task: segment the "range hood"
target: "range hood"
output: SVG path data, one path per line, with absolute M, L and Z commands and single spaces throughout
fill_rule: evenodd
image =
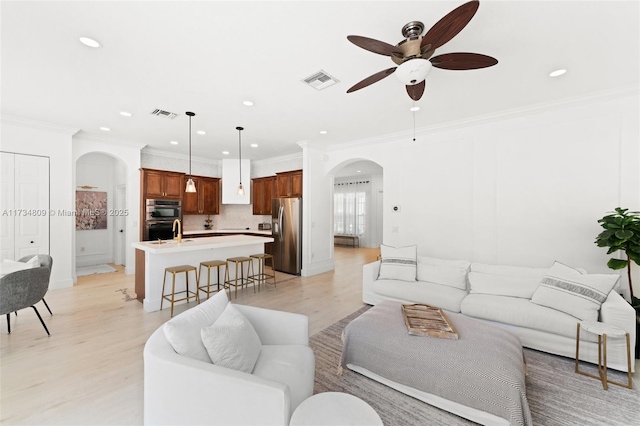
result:
M 251 198 L 250 159 L 242 159 L 242 182 L 245 194 L 243 195 L 238 195 L 237 192 L 240 181 L 240 165 L 238 159 L 222 159 L 222 204 L 251 204 Z

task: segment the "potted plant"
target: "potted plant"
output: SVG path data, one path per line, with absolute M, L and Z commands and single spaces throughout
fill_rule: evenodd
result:
M 596 238 L 595 244 L 599 247 L 608 247 L 608 255 L 620 250 L 625 253 L 626 259 L 611 258 L 607 263 L 608 267 L 615 270 L 622 269 L 626 267 L 627 271 L 631 304 L 636 311 L 637 323 L 636 358 L 640 358 L 640 344 L 638 344 L 640 329 L 640 298 L 634 297 L 633 290 L 631 272 L 631 261 L 640 266 L 640 212 L 631 212 L 618 206 L 615 210 L 597 221 L 604 229 Z

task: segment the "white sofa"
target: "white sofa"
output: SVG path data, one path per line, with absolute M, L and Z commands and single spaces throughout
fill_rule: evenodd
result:
M 383 300 L 393 300 L 408 303 L 421 303 L 439 307 L 445 310 L 492 322 L 510 329 L 518 335 L 525 347 L 571 358 L 575 358 L 577 318 L 561 311 L 533 303 L 530 299 L 549 268 L 533 268 L 493 265 L 436 259 L 417 256 L 417 280 L 413 282 L 391 279 L 378 279 L 380 260 L 363 266 L 363 302 L 374 305 Z M 636 336 L 636 311 L 618 294 L 612 290 L 600 308 L 598 321 L 616 326 L 630 333 L 632 359 Z M 607 366 L 616 370 L 627 371 L 627 350 L 625 339 L 607 339 Z M 597 363 L 597 336 L 581 332 L 580 359 L 592 363 Z M 633 358 L 630 366 L 634 370 Z M 462 285 L 463 276 L 466 283 Z
M 164 326 L 155 331 L 144 346 L 144 425 L 288 425 L 291 414 L 301 402 L 312 395 L 315 373 L 315 360 L 313 352 L 308 345 L 308 318 L 302 315 L 233 304 L 248 319 L 258 335 L 262 344 L 258 359 L 251 373 L 234 370 L 201 360 L 178 354 L 165 335 Z M 213 298 L 176 316 L 174 320 L 211 302 Z

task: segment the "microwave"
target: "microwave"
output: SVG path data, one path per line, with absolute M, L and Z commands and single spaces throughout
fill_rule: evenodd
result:
M 181 200 L 150 199 L 146 199 L 146 221 L 171 221 L 182 218 L 181 211 Z

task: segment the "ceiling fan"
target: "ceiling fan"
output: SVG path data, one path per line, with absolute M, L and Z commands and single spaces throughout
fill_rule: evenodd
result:
M 402 29 L 402 35 L 406 38 L 395 46 L 387 43 L 366 37 L 350 35 L 346 38 L 354 44 L 366 50 L 389 57 L 397 66 L 376 73 L 364 79 L 347 90 L 347 94 L 361 89 L 381 80 L 394 73 L 406 87 L 407 92 L 410 98 L 416 101 L 422 97 L 425 87 L 425 79 L 432 66 L 443 69 L 456 70 L 464 70 L 484 68 L 492 66 L 499 62 L 494 58 L 486 55 L 474 53 L 449 53 L 433 56 L 435 50 L 449 41 L 459 33 L 469 22 L 475 14 L 479 6 L 479 0 L 472 0 L 458 7 L 443 17 L 423 36 L 424 24 L 418 21 L 409 22 Z

